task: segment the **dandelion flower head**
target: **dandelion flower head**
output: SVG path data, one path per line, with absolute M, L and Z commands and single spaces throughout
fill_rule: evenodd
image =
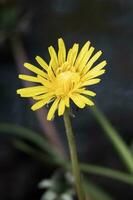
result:
M 35 74 L 34 76 L 25 75 L 20 73 L 19 78 L 26 81 L 30 81 L 36 83 L 36 85 L 31 87 L 19 89 L 17 90 L 17 94 L 20 94 L 21 97 L 31 97 L 37 102 L 30 108 L 34 111 L 46 105 L 47 104 L 51 104 L 50 108 L 48 112 L 47 119 L 49 120 L 53 119 L 56 110 L 58 110 L 58 115 L 60 116 L 64 114 L 66 108 L 70 106 L 70 102 L 72 101 L 80 108 L 84 108 L 86 105 L 91 106 L 95 105 L 92 100 L 88 97 L 92 97 L 96 95 L 96 93 L 90 90 L 88 90 L 88 86 L 99 83 L 100 81 L 99 76 L 105 72 L 104 68 L 106 64 L 105 60 L 96 65 L 95 63 L 103 52 L 99 51 L 93 55 L 94 47 L 91 46 L 89 41 L 84 44 L 84 45 L 79 52 L 79 44 L 75 43 L 69 50 L 67 54 L 66 49 L 64 42 L 61 37 L 58 41 L 58 50 L 57 54 L 55 50 L 51 45 L 48 49 L 50 56 L 50 61 L 48 65 L 41 57 L 37 56 L 35 58 L 40 67 L 37 67 L 29 63 L 24 63 L 24 67 L 26 68 Z

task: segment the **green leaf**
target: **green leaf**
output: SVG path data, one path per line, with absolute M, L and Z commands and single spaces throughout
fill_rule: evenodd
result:
M 72 196 L 70 194 L 64 193 L 66 194 L 62 194 L 60 198 L 60 200 L 73 200 Z
M 16 139 L 12 141 L 14 142 L 13 143 L 16 148 L 21 151 L 28 155 L 33 157 L 42 162 L 45 164 L 47 162 L 51 162 L 51 161 L 50 157 L 43 152 L 34 147 L 33 147 L 25 142 L 24 142 L 21 140 Z
M 133 157 L 131 152 L 128 147 L 124 141 L 120 136 L 118 133 L 111 124 L 102 112 L 95 106 L 92 108 L 90 108 L 93 115 L 101 126 L 104 131 L 105 135 L 107 136 L 114 147 L 117 151 L 121 159 L 131 174 L 132 172 L 133 174 Z
M 41 200 L 56 200 L 57 199 L 57 195 L 56 192 L 52 191 L 53 190 L 49 190 L 47 191 L 42 195 Z
M 40 189 L 51 188 L 55 185 L 54 184 L 53 180 L 47 179 L 43 180 L 38 184 L 38 186 Z
M 38 159 L 42 162 L 46 161 L 54 163 L 57 165 L 64 167 L 66 169 L 70 169 L 71 167 L 70 163 L 67 161 L 60 158 L 60 155 L 58 155 L 53 147 L 44 137 L 37 133 L 26 128 L 21 127 L 21 126 L 4 123 L 5 124 L 0 124 L 0 134 L 6 134 L 21 138 L 26 140 L 29 141 L 34 144 L 38 147 L 43 151 L 48 152 L 50 156 L 49 158 L 45 156 L 43 152 L 41 152 L 27 144 L 21 141 L 17 141 L 17 143 L 15 143 L 16 147 L 28 154 Z M 121 181 L 128 184 L 133 185 L 133 176 L 130 175 L 126 173 L 121 172 L 117 170 L 114 170 L 109 168 L 98 166 L 93 165 L 89 164 L 80 164 L 82 172 L 84 172 L 97 175 L 104 176 L 108 178 L 111 178 L 115 180 Z
M 87 164 L 82 164 L 80 165 L 82 172 L 84 172 L 97 175 L 103 176 L 109 178 L 114 179 L 118 181 L 121 181 L 128 184 L 133 185 L 133 176 L 126 173 L 121 172 L 117 170 L 113 170 L 109 168 L 98 166 Z
M 1 123 L 0 126 L 0 134 L 8 133 L 8 135 L 15 136 L 26 140 L 31 142 L 38 147 L 43 150 L 48 152 L 51 156 L 56 157 L 57 155 L 57 154 L 56 150 L 51 148 L 52 144 L 51 146 L 49 143 L 42 135 L 31 130 L 18 125 L 16 125 L 5 123 Z
M 115 198 L 113 198 L 106 192 L 100 187 L 95 184 L 94 184 L 91 182 L 85 179 L 84 186 L 85 190 L 89 197 L 93 200 L 112 200 Z

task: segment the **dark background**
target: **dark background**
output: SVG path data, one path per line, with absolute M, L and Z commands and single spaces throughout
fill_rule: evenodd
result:
M 36 117 L 36 114 L 30 110 L 29 100 L 25 99 L 20 99 L 16 94 L 16 89 L 23 86 L 17 76 L 20 71 L 19 65 L 21 60 L 21 49 L 19 49 L 18 38 L 28 59 L 34 63 L 34 58 L 37 54 L 49 60 L 47 48 L 50 45 L 57 47 L 57 39 L 63 36 L 68 48 L 75 42 L 79 42 L 81 46 L 89 39 L 97 50 L 101 49 L 104 52 L 103 57 L 108 61 L 107 72 L 102 78 L 102 82 L 94 87 L 97 94 L 95 101 L 120 133 L 129 146 L 132 146 L 133 135 L 132 121 L 133 115 L 133 107 L 132 103 L 133 95 L 133 18 L 133 0 L 51 0 L 47 1 L 43 0 L 37 1 L 32 0 L 25 1 L 4 0 L 0 2 L 0 87 L 1 91 L 0 96 L 0 122 L 8 122 L 23 125 L 36 131 L 42 131 Z M 33 159 L 20 152 L 13 147 L 11 138 L 5 136 L 1 136 L 0 141 L 0 200 L 26 200 L 30 199 L 35 200 L 40 199 L 41 191 L 37 189 L 37 183 L 43 178 L 51 176 L 54 169 L 46 165 L 44 169 L 40 162 Z M 111 167 L 117 169 L 126 170 L 109 142 L 104 136 L 102 131 L 91 114 L 87 109 L 83 110 L 75 110 L 76 117 L 73 121 L 78 146 L 78 150 L 81 160 L 92 163 Z M 131 186 L 108 179 L 94 176 L 90 178 L 105 189 L 117 200 L 133 199 L 133 192 Z M 58 120 L 56 116 L 55 122 L 58 132 L 63 142 L 66 152 L 67 148 L 62 118 Z

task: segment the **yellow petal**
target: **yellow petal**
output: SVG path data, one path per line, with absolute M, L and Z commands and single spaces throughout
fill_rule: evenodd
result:
M 59 67 L 57 55 L 54 48 L 51 46 L 48 48 L 51 59 L 50 63 L 50 67 L 51 65 L 54 71 L 55 70 L 58 68 L 58 65 Z
M 19 89 L 17 90 L 17 94 L 19 94 L 23 97 L 30 97 L 44 93 L 46 89 L 45 88 L 44 86 L 33 86 L 35 87 L 31 87 Z
M 94 78 L 95 78 L 105 73 L 105 70 L 101 70 L 90 74 L 91 79 Z
M 44 91 L 33 91 L 35 92 L 25 93 L 20 94 L 21 97 L 32 97 L 32 99 L 35 95 L 39 95 L 44 93 Z
M 49 80 L 52 81 L 55 79 L 55 75 L 53 71 L 51 66 L 49 66 L 48 71 L 47 70 L 48 74 Z
M 54 116 L 54 114 L 58 106 L 58 104 L 60 100 L 59 98 L 56 98 L 52 105 L 51 106 L 50 110 L 49 111 L 47 116 L 47 120 L 51 120 Z
M 76 66 L 78 71 L 80 72 L 84 69 L 86 64 L 90 58 L 94 50 L 94 49 L 92 46 L 84 55 L 78 66 Z
M 65 102 L 63 98 L 62 98 L 59 103 L 58 110 L 58 116 L 64 115 L 63 114 L 65 110 Z
M 35 73 L 44 77 L 47 78 L 47 74 L 43 71 L 33 65 L 29 63 L 24 63 L 24 67 Z
M 97 94 L 95 92 L 88 90 L 81 89 L 77 89 L 76 92 L 78 92 L 82 94 L 85 94 L 91 96 L 95 96 Z
M 80 99 L 78 94 L 72 94 L 70 97 L 75 104 L 80 108 L 84 108 L 85 107 L 85 103 L 83 102 L 81 98 Z
M 39 90 L 40 89 L 42 89 L 43 91 L 44 87 L 45 86 L 34 86 L 32 87 L 25 88 L 19 89 L 17 90 L 17 94 L 24 93 L 26 93 Z
M 22 74 L 20 74 L 19 77 L 20 79 L 33 82 L 39 82 L 38 78 L 36 77 L 31 76 Z
M 46 93 L 41 95 L 35 96 L 34 95 L 33 99 L 37 100 L 49 98 L 53 98 L 54 97 L 53 92 L 48 92 Z
M 86 79 L 91 77 L 91 75 L 95 74 L 100 71 L 101 71 L 102 68 L 107 64 L 106 61 L 104 61 L 100 63 L 93 68 L 89 71 L 87 71 L 89 72 L 84 75 L 83 76 L 81 79 L 82 81 L 86 80 Z M 103 73 L 104 73 L 104 72 L 103 71 Z
M 97 59 L 101 56 L 102 52 L 103 51 L 98 51 L 88 62 L 86 66 L 83 71 L 84 74 L 89 70 Z
M 94 67 L 93 66 L 93 70 L 92 68 L 89 72 L 95 72 L 100 70 L 104 68 L 102 67 L 105 67 L 107 63 L 105 60 L 103 61 Z
M 62 38 L 58 39 L 58 48 L 59 46 L 58 55 L 58 61 L 60 66 L 65 62 L 66 58 L 66 50 L 64 42 Z
M 69 97 L 67 95 L 64 100 L 65 100 L 65 104 L 68 108 L 70 106 Z
M 82 83 L 81 82 L 81 86 L 87 86 L 99 83 L 101 79 L 95 78 L 97 79 L 93 79 L 86 81 Z
M 44 68 L 47 72 L 48 67 L 49 67 L 47 63 L 39 56 L 36 56 L 35 58 L 42 68 Z
M 81 79 L 83 81 L 89 81 L 87 80 L 95 78 L 105 73 L 105 70 L 99 70 L 101 71 L 97 71 L 93 73 L 94 72 L 89 72 L 85 75 L 86 76 Z
M 41 100 L 35 103 L 35 104 L 30 108 L 34 111 L 44 106 L 44 104 L 45 106 L 47 102 L 48 104 L 48 99 L 43 100 L 45 99 Z
M 74 64 L 78 53 L 79 45 L 80 44 L 75 44 L 73 47 L 72 51 L 73 51 L 72 55 L 71 62 L 70 62 L 73 67 Z
M 90 42 L 89 41 L 85 43 L 85 44 L 80 51 L 75 63 L 75 66 L 78 67 L 79 65 L 79 64 L 84 56 L 86 52 L 87 52 L 90 45 Z
M 66 71 L 70 69 L 71 67 L 69 63 L 68 62 L 64 62 L 61 67 L 62 68 L 58 68 L 57 71 L 57 73 L 60 73 L 62 71 Z
M 71 49 L 69 50 L 67 58 L 67 62 L 72 66 L 73 66 L 77 56 L 79 46 L 80 45 L 75 43 Z
M 40 82 L 41 83 L 47 88 L 51 88 L 51 84 L 50 81 L 38 75 L 39 76 L 37 76 Z
M 79 99 L 80 97 L 82 101 L 86 104 L 90 106 L 93 106 L 94 104 L 91 100 L 86 97 L 82 95 L 78 95 L 80 96 Z

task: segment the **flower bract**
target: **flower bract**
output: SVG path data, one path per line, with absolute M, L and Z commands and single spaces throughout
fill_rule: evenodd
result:
M 101 50 L 94 54 L 94 47 L 91 46 L 89 41 L 86 42 L 83 47 L 79 51 L 79 44 L 75 43 L 69 50 L 67 54 L 65 43 L 61 37 L 58 41 L 58 52 L 57 53 L 52 45 L 48 49 L 50 56 L 50 61 L 48 65 L 41 57 L 37 56 L 35 58 L 39 67 L 37 67 L 29 63 L 24 63 L 24 67 L 31 71 L 34 74 L 32 75 L 19 74 L 19 78 L 27 81 L 35 82 L 35 86 L 19 89 L 17 90 L 17 94 L 20 94 L 21 97 L 31 97 L 37 102 L 30 108 L 34 111 L 46 105 L 46 104 L 50 104 L 50 108 L 48 112 L 47 119 L 49 120 L 53 119 L 56 110 L 58 110 L 58 114 L 60 117 L 64 113 L 66 108 L 70 106 L 70 102 L 73 101 L 79 108 L 83 108 L 87 105 L 92 107 L 94 104 L 90 97 L 96 96 L 96 93 L 88 89 L 89 86 L 100 82 L 99 76 L 103 74 L 105 70 L 106 61 L 104 60 L 97 64 L 95 63 L 102 54 Z

